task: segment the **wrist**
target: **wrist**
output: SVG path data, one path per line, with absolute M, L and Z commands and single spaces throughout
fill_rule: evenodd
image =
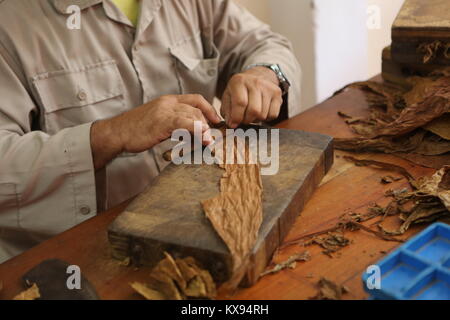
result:
M 117 123 L 116 124 L 117 119 L 113 118 L 112 119 L 102 120 L 93 123 L 91 130 L 91 145 L 95 169 L 99 169 L 103 168 L 106 164 L 112 160 L 124 151 L 123 144 L 120 134 L 120 132 L 117 132 L 119 127 Z

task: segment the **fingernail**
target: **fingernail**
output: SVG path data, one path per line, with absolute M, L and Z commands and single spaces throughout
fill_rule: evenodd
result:
M 204 131 L 209 130 L 210 127 L 206 124 L 204 123 L 202 123 L 202 130 Z

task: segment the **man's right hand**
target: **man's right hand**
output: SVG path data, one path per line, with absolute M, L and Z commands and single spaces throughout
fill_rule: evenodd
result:
M 96 122 L 92 125 L 91 134 L 91 145 L 93 156 L 94 165 L 96 170 L 103 168 L 110 161 L 123 152 L 136 153 L 144 152 L 161 142 L 169 138 L 174 130 L 179 129 L 186 129 L 194 134 L 194 122 L 199 121 L 203 122 L 202 133 L 209 129 L 208 121 L 214 124 L 220 123 L 220 119 L 211 105 L 200 95 L 170 95 L 163 96 L 150 102 L 113 118 Z M 207 144 L 211 141 L 203 136 L 203 142 Z

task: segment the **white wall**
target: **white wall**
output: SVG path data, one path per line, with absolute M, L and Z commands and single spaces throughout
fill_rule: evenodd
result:
M 363 80 L 367 77 L 368 47 L 368 42 L 366 24 L 366 4 L 364 0 L 315 0 L 315 21 L 316 26 L 315 31 L 315 55 L 317 90 L 317 100 L 322 101 L 329 97 L 332 93 L 351 82 Z
M 391 42 L 391 26 L 400 9 L 404 2 L 404 0 L 368 0 L 369 19 L 377 7 L 379 8 L 380 22 L 379 28 L 368 28 L 368 76 L 371 77 L 380 73 L 381 71 L 381 53 L 384 47 L 388 46 Z M 373 24 L 369 22 L 369 27 Z
M 306 0 L 269 0 L 270 16 L 271 25 L 273 30 L 287 37 L 292 43 L 298 60 L 299 60 L 302 70 L 302 99 L 301 104 L 304 109 L 315 104 L 317 100 L 316 76 L 315 39 L 314 25 L 315 23 L 312 9 L 311 7 L 312 1 Z

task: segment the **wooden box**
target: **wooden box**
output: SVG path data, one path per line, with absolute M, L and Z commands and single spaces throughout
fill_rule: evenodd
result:
M 410 64 L 420 64 L 429 63 L 439 65 L 450 65 L 450 0 L 406 0 L 394 22 L 392 28 L 392 59 L 396 62 Z M 434 54 L 429 59 L 425 59 L 428 50 L 433 50 Z
M 407 80 L 408 77 L 417 76 L 425 77 L 434 71 L 443 67 L 438 65 L 432 64 L 416 64 L 398 63 L 392 59 L 391 49 L 390 45 L 383 50 L 382 55 L 382 76 L 385 81 L 393 83 L 401 86 L 407 89 L 411 89 L 411 84 Z

